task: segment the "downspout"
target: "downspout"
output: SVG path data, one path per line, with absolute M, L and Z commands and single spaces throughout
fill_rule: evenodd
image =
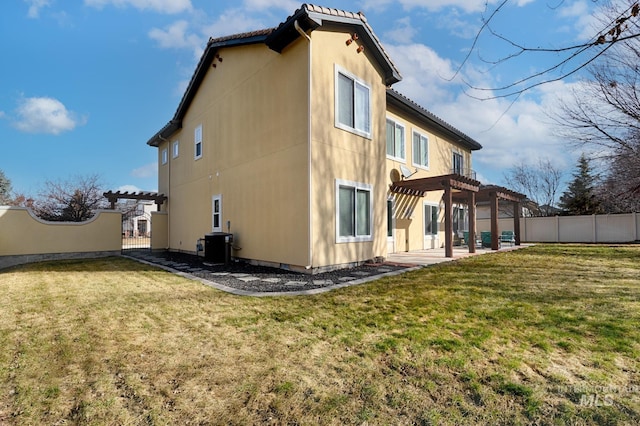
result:
M 308 261 L 305 268 L 310 270 L 313 266 L 313 224 L 312 173 L 312 146 L 311 142 L 312 134 L 312 110 L 312 82 L 311 78 L 312 64 L 312 48 L 311 37 L 303 31 L 298 22 L 298 20 L 294 20 L 294 27 L 299 34 L 308 41 L 308 73 L 307 77 L 308 91 L 308 103 L 307 108 L 308 118 L 307 140 L 308 148 Z
M 167 198 L 165 208 L 165 212 L 167 215 L 167 250 L 171 249 L 170 248 L 170 237 L 171 219 L 169 211 L 170 196 L 171 188 L 171 169 L 172 147 L 170 142 L 159 133 L 158 137 L 162 142 L 167 142 Z M 157 210 L 160 211 L 159 205 Z

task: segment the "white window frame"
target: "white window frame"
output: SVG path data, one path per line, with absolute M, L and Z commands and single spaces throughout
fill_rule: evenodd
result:
M 424 237 L 437 238 L 440 230 L 439 218 L 440 216 L 440 207 L 437 203 L 427 202 L 423 202 L 423 233 Z M 435 232 L 433 232 L 433 227 L 431 232 L 427 234 L 426 211 L 426 207 L 429 207 L 429 211 L 431 214 L 431 208 L 436 210 Z M 432 215 L 429 216 L 432 218 Z
M 388 149 L 388 145 L 389 141 L 386 140 L 386 151 L 387 158 L 397 161 L 401 162 L 406 163 L 406 127 L 402 124 L 390 117 L 387 116 L 385 124 L 385 139 L 388 135 L 386 126 L 389 124 L 393 124 L 394 128 L 394 136 L 393 145 L 394 153 L 393 155 L 389 154 Z M 398 128 L 402 129 L 401 151 L 402 156 L 398 156 L 396 150 L 397 144 L 396 137 Z
M 222 215 L 222 197 L 221 193 L 216 195 L 212 196 L 212 232 L 222 232 L 223 228 Z M 218 225 L 220 226 L 215 227 L 215 220 L 216 214 L 218 217 Z M 216 213 L 216 200 L 218 203 L 218 210 Z
M 335 127 L 348 131 L 367 138 L 371 140 L 372 115 L 371 111 L 372 105 L 372 100 L 371 89 L 369 85 L 359 78 L 343 69 L 336 64 L 335 67 L 335 88 L 334 92 L 335 96 Z M 349 124 L 340 122 L 340 113 L 341 109 L 340 104 L 339 88 L 340 74 L 353 82 L 353 96 L 352 100 L 353 120 L 353 127 Z M 367 90 L 367 99 L 365 123 L 364 128 L 359 128 L 357 112 L 358 109 L 356 104 L 357 100 L 356 92 L 359 87 Z
M 168 150 L 167 148 L 163 148 L 161 152 L 161 163 L 162 165 L 166 165 L 168 162 Z
M 336 241 L 339 243 L 354 242 L 364 242 L 373 240 L 373 185 L 346 180 L 336 179 L 335 188 L 335 205 L 336 209 L 335 213 L 336 233 Z M 352 188 L 357 194 L 357 191 L 365 191 L 369 193 L 369 200 L 368 211 L 369 215 L 368 219 L 369 223 L 368 235 L 358 235 L 358 222 L 353 222 L 354 231 L 354 235 L 346 236 L 340 235 L 340 188 Z M 354 213 L 354 220 L 357 221 L 357 195 L 355 198 Z
M 203 152 L 203 129 L 201 124 L 194 129 L 194 159 L 197 160 L 201 158 L 202 158 Z M 198 144 L 200 146 L 199 155 L 198 152 Z
M 457 149 L 452 149 L 452 155 L 451 172 L 454 173 L 456 172 L 455 161 L 456 156 L 459 156 L 460 160 L 460 167 L 459 174 L 464 176 L 465 172 L 465 157 L 463 152 Z
M 394 214 L 396 206 L 394 197 L 388 197 L 386 206 L 387 218 L 387 241 L 395 241 L 395 236 L 396 220 Z M 389 224 L 391 227 L 391 235 L 389 235 Z M 391 206 L 391 209 L 388 207 Z
M 427 170 L 429 170 L 430 164 L 430 143 L 428 135 L 414 130 L 412 133 L 412 162 L 413 166 Z M 427 154 L 426 158 L 427 160 L 427 165 L 422 164 L 418 161 L 416 161 L 419 157 L 416 151 L 416 143 L 415 139 L 416 135 L 419 139 L 420 144 L 424 138 Z
M 179 141 L 174 141 L 172 144 L 172 158 L 177 158 L 179 155 Z

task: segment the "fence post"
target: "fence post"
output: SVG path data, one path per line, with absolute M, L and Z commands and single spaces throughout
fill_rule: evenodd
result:
M 597 243 L 598 242 L 597 235 L 597 221 L 596 216 L 594 213 L 592 216 L 592 237 L 593 235 L 592 241 L 593 243 Z
M 560 225 L 559 224 L 559 217 L 557 214 L 555 217 L 555 242 L 560 242 L 559 235 L 560 234 L 559 229 Z

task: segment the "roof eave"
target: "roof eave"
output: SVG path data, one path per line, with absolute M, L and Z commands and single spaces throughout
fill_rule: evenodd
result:
M 457 143 L 466 147 L 473 151 L 482 149 L 482 145 L 467 135 L 461 132 L 432 113 L 416 104 L 393 89 L 387 89 L 387 103 L 394 106 L 407 113 L 418 116 L 452 139 Z
M 171 136 L 182 127 L 181 121 L 177 121 L 171 120 L 159 131 L 152 137 L 147 141 L 147 145 L 155 147 L 158 147 L 163 141 L 167 139 Z

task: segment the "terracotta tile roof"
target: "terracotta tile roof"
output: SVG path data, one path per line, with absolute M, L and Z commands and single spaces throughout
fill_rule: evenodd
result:
M 468 146 L 472 150 L 478 150 L 482 148 L 482 145 L 467 135 L 437 116 L 415 102 L 404 95 L 393 89 L 389 88 L 387 90 L 387 104 L 391 100 L 402 105 L 410 111 L 421 116 L 445 131 L 458 138 L 460 142 Z
M 368 45 L 366 51 L 370 52 L 383 69 L 385 81 L 388 86 L 402 79 L 399 71 L 384 48 L 361 12 L 352 12 L 309 4 L 303 4 L 300 8 L 275 28 L 264 29 L 209 39 L 207 46 L 198 64 L 173 118 L 146 143 L 152 146 L 157 146 L 163 138 L 168 137 L 182 126 L 182 119 L 207 71 L 217 50 L 223 47 L 236 46 L 260 43 L 264 43 L 274 51 L 281 53 L 283 49 L 300 36 L 299 32 L 294 28 L 297 24 L 306 32 L 315 30 L 322 26 L 325 21 L 331 24 L 356 27 L 362 42 Z
M 211 37 L 210 36 L 208 44 L 215 44 L 230 41 L 242 40 L 257 37 L 267 36 L 271 34 L 276 28 L 269 28 L 267 29 L 257 30 L 253 31 L 224 36 L 215 38 Z

